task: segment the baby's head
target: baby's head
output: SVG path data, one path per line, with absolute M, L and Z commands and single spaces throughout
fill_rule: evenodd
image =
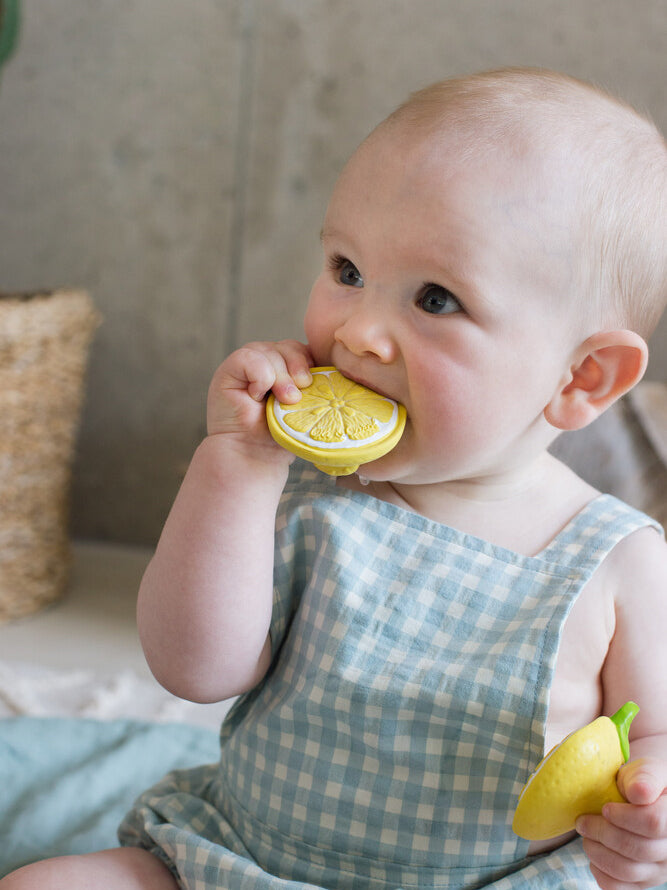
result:
M 462 164 L 488 158 L 490 165 L 499 157 L 511 161 L 535 178 L 534 206 L 528 208 L 537 237 L 543 244 L 553 237 L 555 250 L 562 250 L 564 225 L 571 243 L 572 297 L 577 317 L 592 331 L 616 328 L 630 329 L 646 339 L 655 327 L 667 303 L 667 245 L 665 240 L 667 204 L 667 145 L 653 123 L 622 102 L 591 85 L 554 72 L 538 69 L 504 69 L 440 82 L 417 92 L 391 115 L 370 137 L 408 127 L 431 141 L 460 151 Z M 557 197 L 569 205 L 569 213 L 558 207 Z M 539 179 L 552 188 L 540 194 Z
M 343 373 L 405 404 L 409 423 L 398 450 L 381 461 L 384 470 L 409 452 L 415 455 L 413 479 L 458 477 L 520 464 L 549 445 L 559 430 L 585 427 L 642 377 L 647 359 L 646 339 L 664 308 L 666 294 L 665 197 L 667 190 L 667 149 L 657 129 L 638 114 L 594 88 L 554 73 L 530 70 L 507 70 L 439 83 L 416 94 L 374 130 L 349 160 L 334 189 L 322 229 L 324 265 L 312 289 L 304 329 L 316 364 L 338 366 Z M 443 456 L 434 467 L 433 453 Z

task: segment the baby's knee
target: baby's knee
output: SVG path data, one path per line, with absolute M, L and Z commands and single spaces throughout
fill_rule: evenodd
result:
M 62 857 L 62 858 L 43 860 L 22 867 L 0 880 L 0 890 L 43 890 L 62 890 L 66 887 L 77 888 L 76 879 L 77 866 L 76 857 Z
M 178 890 L 178 885 L 165 865 L 149 852 L 135 848 L 119 848 L 78 856 L 66 856 L 39 861 L 21 868 L 0 880 L 0 890 L 88 890 L 95 887 L 103 887 L 108 890 Z

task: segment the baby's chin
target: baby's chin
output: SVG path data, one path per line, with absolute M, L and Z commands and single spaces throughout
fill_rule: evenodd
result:
M 431 472 L 408 463 L 391 454 L 359 467 L 355 474 L 361 485 L 366 485 L 371 482 L 407 485 L 419 485 L 430 484 L 438 481 Z
M 378 482 L 397 482 L 405 475 L 405 461 L 401 459 L 400 454 L 402 442 L 399 442 L 397 446 L 389 453 L 375 460 L 360 466 L 356 472 L 356 476 L 364 483 L 369 481 Z
M 356 472 L 356 476 L 362 485 L 366 485 L 371 482 L 405 486 L 436 486 L 457 480 L 453 472 L 449 476 L 444 467 L 436 467 L 432 464 L 427 462 L 423 465 L 414 459 L 404 458 L 393 452 L 375 461 L 360 466 Z

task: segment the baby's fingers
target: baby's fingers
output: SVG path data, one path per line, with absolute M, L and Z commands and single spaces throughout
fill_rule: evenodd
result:
M 282 341 L 278 343 L 259 342 L 250 343 L 231 354 L 217 369 L 209 387 L 207 403 L 207 428 L 209 434 L 237 432 L 251 432 L 258 435 L 265 425 L 262 401 L 271 389 L 279 400 L 289 403 L 297 403 L 301 397 L 297 385 L 306 386 L 312 379 L 309 371 L 310 355 L 306 346 L 295 341 Z
M 589 864 L 590 870 L 600 890 L 655 890 L 655 888 L 664 886 L 660 879 L 647 878 L 649 880 L 634 880 L 626 881 L 613 877 L 599 868 L 591 862 Z
M 214 380 L 214 391 L 243 391 L 256 401 L 262 401 L 269 391 L 273 390 L 277 398 L 286 401 L 298 401 L 299 395 L 298 386 L 306 386 L 312 380 L 309 371 L 309 354 L 306 347 L 296 341 L 266 342 L 259 341 L 249 343 L 237 350 L 225 360 L 216 373 Z
M 605 831 L 603 841 L 595 840 L 591 837 L 585 837 L 583 841 L 584 850 L 589 859 L 591 870 L 602 890 L 626 890 L 626 888 L 653 888 L 662 885 L 667 878 L 667 862 L 664 857 L 665 851 L 656 844 L 646 844 L 645 839 L 629 837 L 622 838 L 611 831 Z
M 621 793 L 631 804 L 652 804 L 657 802 L 667 787 L 667 761 L 653 757 L 643 757 L 629 762 L 620 768 L 617 778 L 618 787 Z M 667 825 L 663 829 L 667 831 Z
M 577 829 L 584 838 L 584 849 L 590 860 L 592 870 L 600 887 L 604 890 L 623 890 L 627 887 L 642 888 L 655 887 L 667 880 L 667 844 L 664 801 L 661 797 L 656 803 L 644 806 L 617 803 L 605 805 L 604 816 L 587 815 L 577 820 Z
M 281 401 L 290 403 L 297 402 L 300 398 L 299 387 L 307 386 L 312 380 L 309 370 L 310 356 L 306 347 L 297 341 L 286 340 L 275 343 L 254 342 L 243 347 L 239 352 L 247 379 L 247 390 L 250 396 L 257 401 L 262 401 L 269 391 L 273 391 L 274 395 Z
M 604 805 L 603 816 L 609 825 L 624 832 L 633 834 L 651 841 L 662 841 L 665 845 L 665 858 L 667 858 L 667 795 L 662 795 L 655 803 L 639 806 L 629 804 L 615 803 Z

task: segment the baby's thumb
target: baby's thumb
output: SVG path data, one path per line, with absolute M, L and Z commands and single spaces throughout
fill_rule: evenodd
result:
M 651 804 L 659 798 L 667 786 L 667 762 L 651 757 L 646 757 L 631 761 L 621 767 L 617 776 L 617 784 L 621 793 L 630 804 L 643 805 Z

